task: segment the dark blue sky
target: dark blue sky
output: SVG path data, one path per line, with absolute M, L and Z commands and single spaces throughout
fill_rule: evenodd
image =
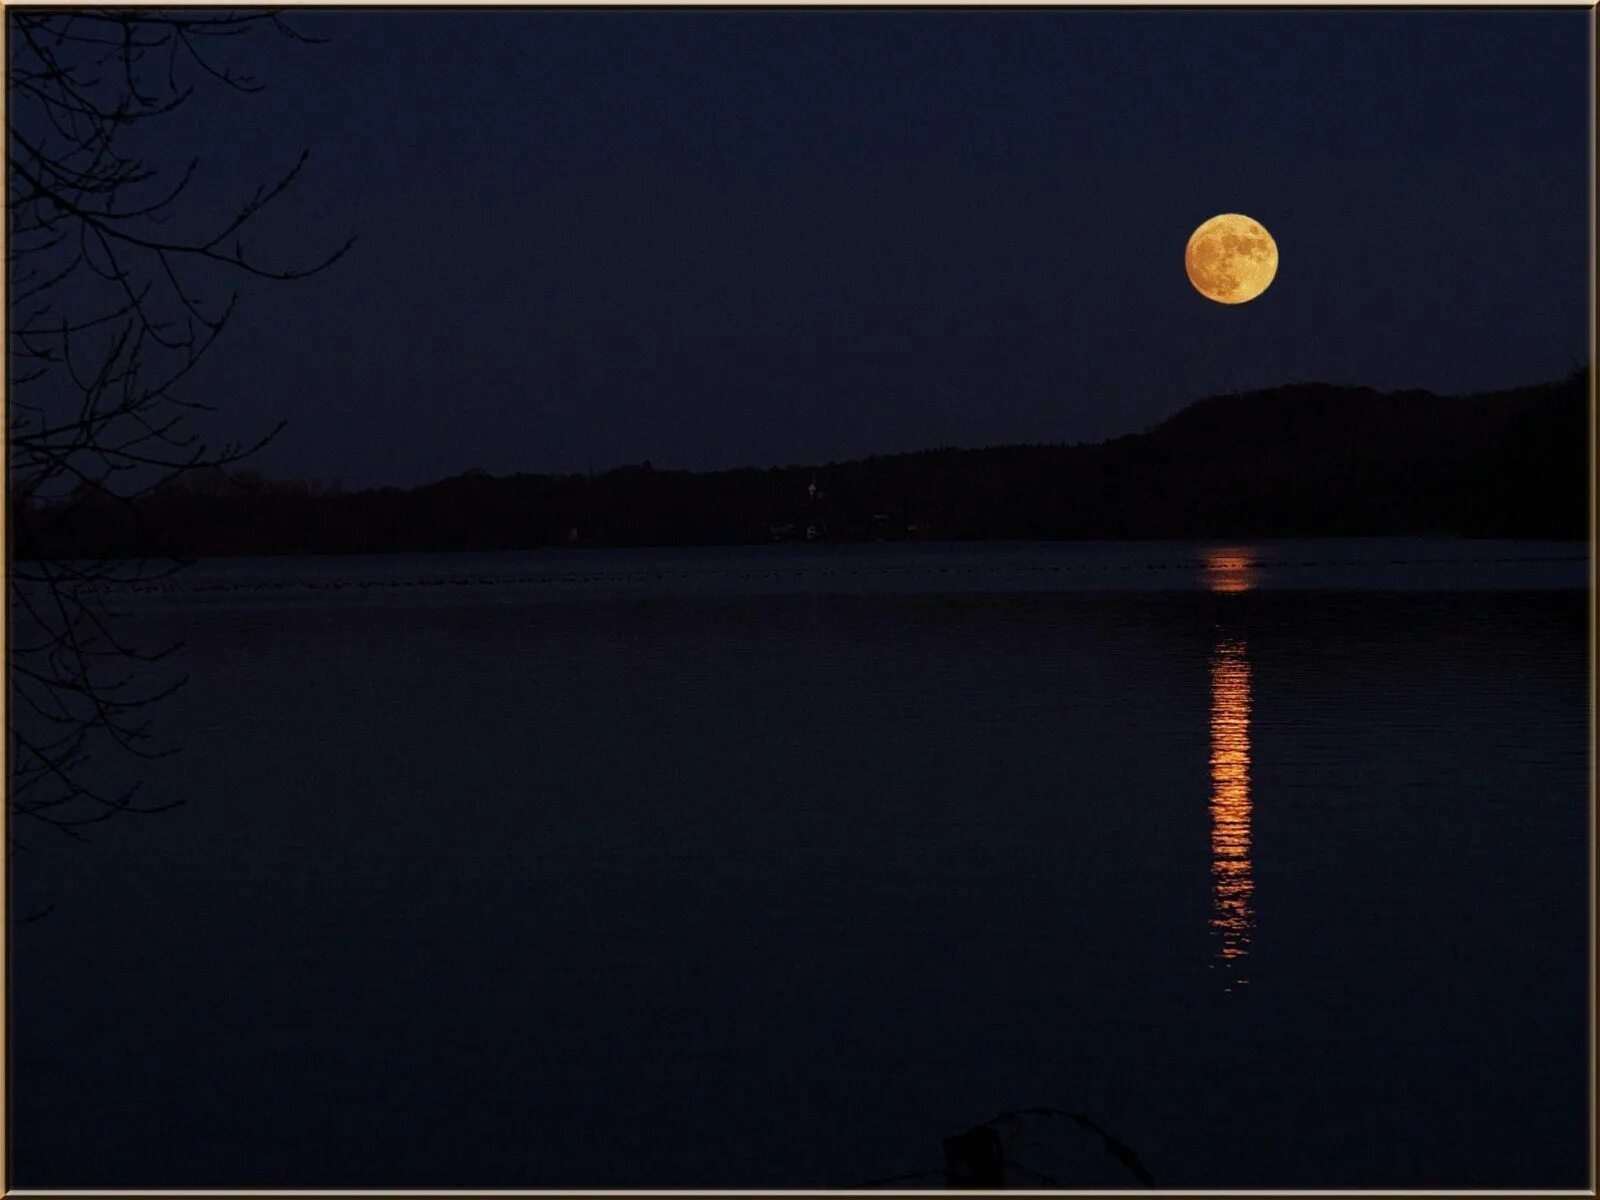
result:
M 348 258 L 312 282 L 248 287 L 238 322 L 191 385 L 225 405 L 224 431 L 241 435 L 283 416 L 290 427 L 256 464 L 271 475 L 342 476 L 348 484 L 414 483 L 464 470 L 583 470 L 639 460 L 691 468 L 817 461 L 949 444 L 1094 440 L 1136 430 L 1204 394 L 1310 379 L 1455 392 L 1561 375 L 1586 356 L 1588 11 L 518 10 L 301 11 L 296 26 L 332 40 L 321 47 L 275 42 L 262 58 L 270 89 L 257 96 L 220 95 L 161 135 L 175 157 L 199 151 L 218 206 L 307 147 L 313 161 L 268 238 L 360 239 Z M 1183 275 L 1183 245 L 1196 224 L 1222 210 L 1260 219 L 1280 243 L 1280 274 L 1260 301 L 1229 308 L 1200 299 Z

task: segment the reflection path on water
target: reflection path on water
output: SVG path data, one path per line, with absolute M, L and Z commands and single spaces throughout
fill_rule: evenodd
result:
M 1244 638 L 1219 635 L 1211 661 L 1210 761 L 1211 869 L 1213 881 L 1210 926 L 1221 937 L 1217 958 L 1226 973 L 1225 991 L 1249 982 L 1245 968 L 1254 920 L 1251 851 L 1250 745 L 1251 676 Z M 1250 591 L 1256 581 L 1255 552 L 1248 547 L 1210 549 L 1203 552 L 1204 574 L 1208 589 L 1217 594 L 1238 594 Z
M 1243 641 L 1225 640 L 1219 642 L 1211 664 L 1211 832 L 1213 899 L 1210 926 L 1220 934 L 1219 958 L 1229 977 L 1227 989 L 1249 982 L 1244 971 L 1254 919 L 1252 900 L 1250 761 L 1250 669 Z

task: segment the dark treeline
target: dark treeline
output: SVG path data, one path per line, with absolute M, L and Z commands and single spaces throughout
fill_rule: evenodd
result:
M 554 546 L 726 544 L 795 540 L 1214 538 L 1293 536 L 1444 535 L 1586 538 L 1589 376 L 1581 371 L 1552 384 L 1460 397 L 1307 384 L 1199 400 L 1148 431 L 1095 445 L 1033 445 L 923 451 L 817 466 L 690 472 L 628 466 L 593 475 L 491 475 L 477 470 L 417 488 L 345 492 L 336 485 L 268 481 L 248 472 L 197 471 L 132 505 L 87 490 L 52 504 L 12 502 L 14 548 L 18 557 L 74 558 L 496 550 Z

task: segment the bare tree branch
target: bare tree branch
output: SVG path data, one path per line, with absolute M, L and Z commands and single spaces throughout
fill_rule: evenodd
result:
M 123 635 L 106 598 L 116 587 L 181 568 L 147 543 L 119 548 L 119 557 L 87 562 L 52 562 L 42 549 L 50 526 L 108 506 L 124 514 L 136 537 L 142 529 L 141 503 L 196 471 L 224 469 L 263 447 L 283 426 L 242 444 L 210 447 L 184 424 L 188 413 L 215 406 L 177 393 L 236 313 L 237 293 L 216 288 L 224 273 L 274 280 L 298 280 L 326 269 L 348 252 L 354 239 L 300 264 L 282 264 L 247 253 L 242 236 L 303 176 L 308 151 L 232 209 L 208 213 L 195 202 L 202 159 L 189 155 L 174 167 L 146 159 L 129 135 L 176 111 L 206 88 L 258 92 L 264 83 L 240 65 L 237 48 L 258 37 L 316 44 L 277 10 L 83 9 L 11 11 L 8 125 L 8 480 L 13 562 L 7 583 L 13 623 L 7 654 L 11 689 L 9 811 L 81 839 L 82 829 L 120 814 L 164 811 L 182 800 L 141 803 L 137 784 L 113 793 L 92 786 L 85 769 L 97 749 L 145 759 L 173 752 L 153 742 L 148 710 L 183 684 L 156 670 L 178 647 L 142 648 Z

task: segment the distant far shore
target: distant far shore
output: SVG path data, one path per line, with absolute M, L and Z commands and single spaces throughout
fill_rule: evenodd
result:
M 1219 540 L 1336 537 L 1454 537 L 1585 541 L 1589 535 L 1589 376 L 1580 371 L 1560 381 L 1491 393 L 1455 397 L 1309 384 L 1202 399 L 1142 433 L 1094 445 L 1036 445 L 933 450 L 815 466 L 699 472 L 656 469 L 648 462 L 590 475 L 492 475 L 476 470 L 428 485 L 349 492 L 304 481 L 269 481 L 248 470 L 191 472 L 135 501 L 116 500 L 88 489 L 48 504 L 13 496 L 10 511 L 13 558 L 54 560 L 518 551 L 522 550 L 930 542 Z
M 827 551 L 869 550 L 887 545 L 934 550 L 941 548 L 968 549 L 979 546 L 1037 547 L 1054 545 L 1115 546 L 1135 544 L 1215 545 L 1219 547 L 1241 543 L 1256 547 L 1313 542 L 1409 542 L 1418 540 L 1475 543 L 1509 542 L 1520 544 L 1588 547 L 1587 537 L 1439 533 L 1435 534 L 1383 534 L 1250 537 L 1241 535 L 1182 538 L 1144 537 L 1112 538 L 1005 539 L 997 538 L 869 540 L 850 541 L 638 544 L 596 545 L 549 545 L 498 549 L 386 550 L 329 550 L 277 551 L 252 554 L 226 553 L 189 556 L 186 561 L 197 563 L 219 563 L 234 559 L 285 558 L 481 557 L 487 555 L 549 555 L 554 561 L 569 556 L 637 551 L 726 551 L 748 549 L 796 559 Z M 132 559 L 146 556 L 108 556 Z

